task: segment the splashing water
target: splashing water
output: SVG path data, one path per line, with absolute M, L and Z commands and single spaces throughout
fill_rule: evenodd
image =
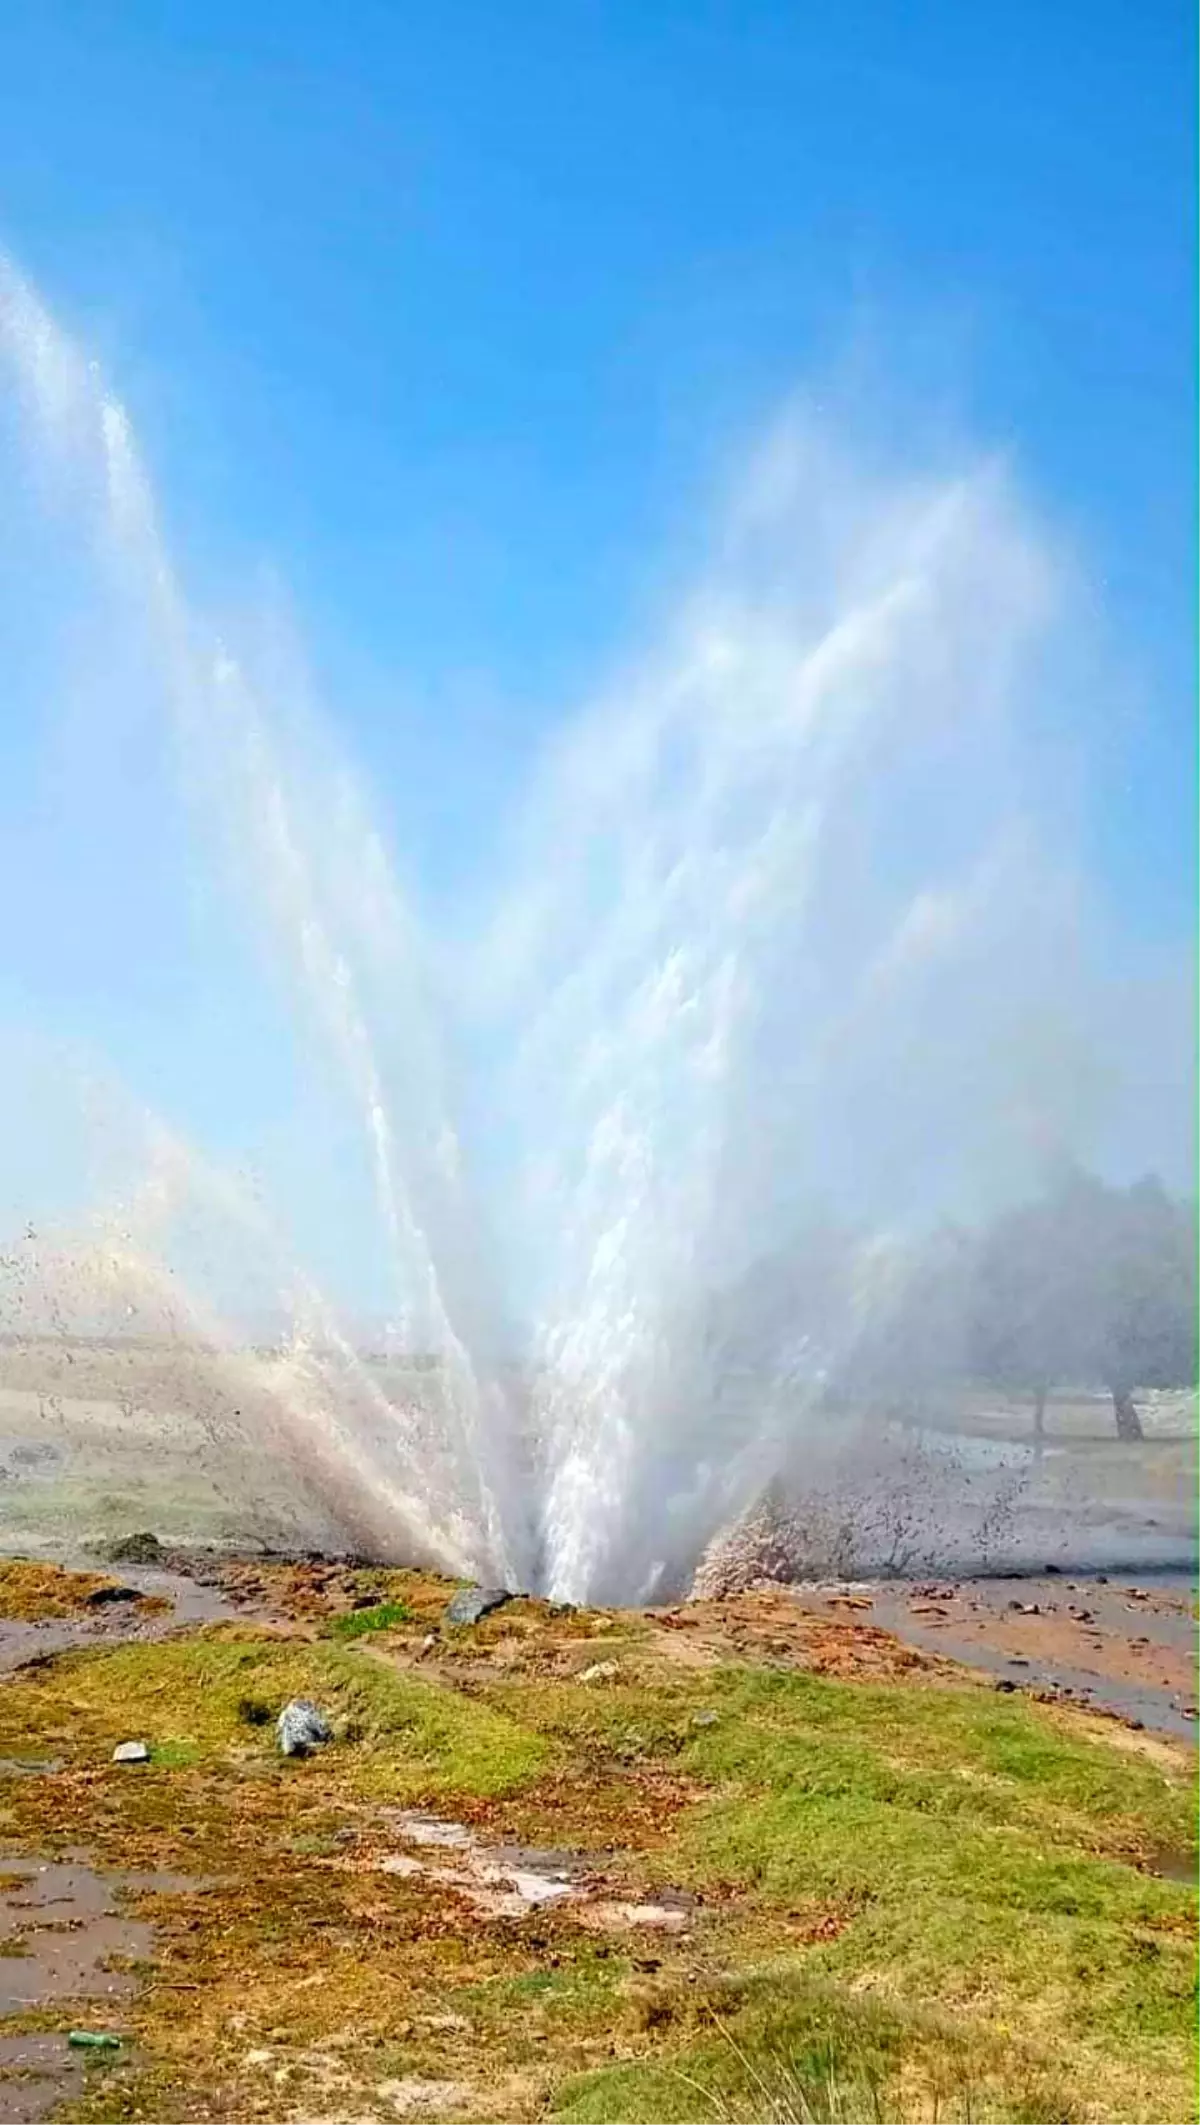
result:
M 715 543 L 706 578 L 655 652 L 564 729 L 539 765 L 474 948 L 452 954 L 410 908 L 369 809 L 293 670 L 273 688 L 185 597 L 124 410 L 14 272 L 0 276 L 0 327 L 21 527 L 1 549 L 37 720 L 47 691 L 74 704 L 62 727 L 108 758 L 157 882 L 176 852 L 165 775 L 184 793 L 189 828 L 289 1009 L 288 1092 L 339 1118 L 288 1154 L 283 1215 L 136 1103 L 100 1100 L 109 1171 L 99 1205 L 60 1228 L 43 1208 L 18 1270 L 25 1293 L 88 1289 L 75 1313 L 96 1312 L 97 1271 L 112 1302 L 218 1353 L 338 1527 L 376 1554 L 418 1554 L 569 1598 L 636 1597 L 672 1581 L 794 1450 L 826 1380 L 883 1300 L 895 1235 L 1012 1173 L 1080 1098 L 1079 1060 L 1067 1034 L 1045 1052 L 1074 946 L 1071 898 L 1040 854 L 1020 721 L 1060 597 L 1055 563 L 994 463 L 946 480 L 872 476 L 800 415 L 772 435 Z M 719 1298 L 827 1202 L 848 1208 L 863 1235 L 851 1299 L 738 1379 Z M 342 1159 L 365 1177 L 353 1228 L 330 1221 L 387 1313 L 392 1347 L 430 1359 L 437 1390 L 407 1400 L 383 1389 L 346 1305 L 304 1261 L 304 1172 Z M 270 1088 L 250 1089 L 259 998 L 233 948 L 206 1006 L 246 1049 L 247 1100 L 271 1138 Z M 269 1355 L 246 1332 L 255 1311 L 278 1322 Z M 467 1108 L 454 1090 L 463 1051 L 478 1059 Z

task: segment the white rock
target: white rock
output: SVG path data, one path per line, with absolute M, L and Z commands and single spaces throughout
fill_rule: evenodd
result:
M 610 1679 L 619 1673 L 619 1663 L 611 1660 L 590 1665 L 577 1678 L 583 1685 Z
M 111 1760 L 115 1763 L 137 1763 L 149 1761 L 150 1753 L 148 1745 L 144 1741 L 132 1740 L 119 1744 L 114 1751 Z
M 309 1699 L 294 1699 L 285 1706 L 278 1719 L 276 1731 L 279 1748 L 285 1756 L 306 1755 L 314 1748 L 324 1745 L 332 1739 L 332 1730 L 320 1710 Z

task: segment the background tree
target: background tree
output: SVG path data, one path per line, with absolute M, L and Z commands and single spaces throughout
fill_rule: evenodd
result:
M 1192 1386 L 1196 1377 L 1196 1228 L 1190 1207 L 1172 1199 L 1156 1178 L 1147 1177 L 1126 1191 L 1104 1191 L 1092 1238 L 1092 1274 L 1094 1353 L 1097 1373 L 1111 1393 L 1119 1436 L 1133 1438 L 1143 1435 L 1133 1398 L 1135 1388 Z
M 978 1378 L 1033 1396 L 1036 1434 L 1043 1431 L 1046 1397 L 1053 1386 L 1069 1381 L 1102 1383 L 1111 1393 L 1118 1436 L 1136 1440 L 1143 1431 L 1133 1398 L 1136 1388 L 1191 1385 L 1195 1378 L 1196 1314 L 1196 1227 L 1189 1207 L 1173 1199 L 1153 1176 L 1121 1191 L 1073 1167 L 1060 1175 L 1042 1199 L 1001 1215 L 981 1238 L 976 1256 L 968 1333 L 969 1365 Z

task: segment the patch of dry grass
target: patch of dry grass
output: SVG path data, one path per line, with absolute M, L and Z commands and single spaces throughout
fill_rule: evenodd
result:
M 56 1564 L 20 1559 L 0 1562 L 0 1619 L 34 1622 L 74 1618 L 96 1605 L 96 1597 L 119 1586 L 120 1582 L 105 1574 L 64 1570 Z M 164 1603 L 138 1597 L 138 1606 L 144 1614 L 148 1606 L 162 1610 Z

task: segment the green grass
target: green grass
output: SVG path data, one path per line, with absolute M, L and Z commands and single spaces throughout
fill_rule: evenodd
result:
M 153 1760 L 136 1775 L 256 1760 L 286 1777 L 296 1769 L 279 1761 L 271 1724 L 250 1722 L 247 1707 L 275 1716 L 291 1696 L 313 1697 L 332 1719 L 337 1739 L 326 1755 L 355 1789 L 403 1798 L 467 1792 L 487 1797 L 513 1790 L 533 1778 L 553 1757 L 552 1745 L 510 1718 L 340 1645 L 260 1637 L 238 1638 L 215 1634 L 192 1639 L 122 1646 L 104 1653 L 67 1655 L 50 1671 L 10 1682 L 0 1694 L 0 1755 L 41 1741 L 66 1754 L 69 1762 L 106 1763 L 118 1741 L 135 1736 L 148 1742 Z
M 1136 2115 L 1189 2115 L 1194 2010 L 1193 1890 L 1147 1872 L 1156 1851 L 1195 1849 L 1194 1790 L 1185 1776 L 1097 1739 L 1061 1713 L 986 1690 L 874 1686 L 733 1666 L 671 1687 L 612 1686 L 601 1694 L 548 1683 L 525 1692 L 525 1715 L 562 1742 L 621 1761 L 652 1757 L 707 1790 L 663 1847 L 643 1857 L 656 1879 L 700 1889 L 719 1904 L 761 1914 L 826 1911 L 835 1923 L 803 1956 L 804 1977 L 844 2001 L 885 1997 L 904 2015 L 933 2012 L 972 2036 L 978 2050 L 1020 2031 L 1035 2051 L 1052 2030 L 1094 2085 L 1138 2086 Z M 629 2066 L 581 2083 L 563 2114 L 573 2118 L 711 2116 L 678 2079 Z M 720 2101 L 751 2102 L 756 2084 L 747 2068 L 732 2094 L 733 2052 L 701 2048 L 701 2062 L 720 2063 Z M 850 2088 L 852 2117 L 867 2085 L 856 2039 L 830 2086 Z M 761 2035 L 781 2086 L 787 2085 L 796 2030 Z M 792 2090 L 795 2117 L 839 2115 L 827 2086 L 824 2097 Z M 1029 2112 L 1007 2107 L 1002 2115 L 1037 2117 L 1047 2082 L 1040 2066 L 1032 2075 Z M 1146 2090 L 1158 2078 L 1175 2092 L 1159 2114 Z M 972 2084 L 972 2116 L 990 2116 L 991 2095 Z M 719 1711 L 715 1724 L 695 1725 L 697 1707 Z
M 355 1610 L 332 1618 L 327 1627 L 331 1635 L 343 1641 L 351 1641 L 363 1636 L 389 1631 L 413 1621 L 412 1611 L 405 1603 L 398 1601 L 382 1601 L 372 1606 Z
M 598 1688 L 532 1666 L 486 1673 L 483 1632 L 462 1681 L 395 1668 L 370 1641 L 406 1603 L 385 1598 L 348 1618 L 360 1632 L 311 1640 L 222 1626 L 190 1637 L 71 1654 L 0 1687 L 0 1753 L 63 1756 L 62 1777 L 9 1782 L 3 1797 L 14 1851 L 87 1840 L 104 1864 L 181 1863 L 221 1877 L 220 1894 L 196 1897 L 171 1944 L 186 2001 L 235 2082 L 246 2050 L 280 2027 L 295 2045 L 350 2042 L 364 2076 L 479 2078 L 502 2093 L 496 2116 L 610 2125 L 622 2120 L 839 2125 L 937 2118 L 986 2125 L 1170 2125 L 1194 2115 L 1194 1890 L 1152 1872 L 1155 1854 L 1194 1847 L 1194 1787 L 1183 1758 L 1151 1743 L 1118 1748 L 1071 1712 L 976 1687 L 857 1683 L 749 1665 L 650 1673 L 644 1641 L 609 1635 L 630 1673 Z M 423 1885 L 340 1864 L 360 1836 L 380 1836 L 379 1802 L 421 1801 L 485 1825 L 488 1839 L 579 1844 L 620 1886 L 690 1888 L 701 1898 L 698 1924 L 682 1939 L 588 1936 L 568 1909 L 496 1925 Z M 333 1721 L 335 1742 L 306 1763 L 281 1760 L 272 1721 L 293 1695 L 311 1696 Z M 151 2073 L 192 2071 L 170 1992 L 147 1996 L 139 2040 Z M 137 1735 L 153 1750 L 150 1765 L 126 1770 L 108 1763 L 115 1742 Z M 239 2014 L 255 2033 L 227 2033 Z
M 566 2125 L 623 2125 L 635 2118 L 647 2125 L 686 2125 L 710 2119 L 716 2125 L 875 2125 L 877 2121 L 937 2117 L 978 2125 L 1001 2119 L 1008 2125 L 1068 2125 L 1077 2116 L 1068 2089 L 1054 2071 L 1008 2047 L 966 2042 L 962 2032 L 931 2018 L 836 1992 L 796 1973 L 775 1972 L 701 1997 L 692 2016 L 699 2028 L 668 2058 L 618 2065 L 572 2079 L 559 2092 L 551 2114 Z M 907 2101 L 902 2091 L 906 2071 L 914 2094 Z

